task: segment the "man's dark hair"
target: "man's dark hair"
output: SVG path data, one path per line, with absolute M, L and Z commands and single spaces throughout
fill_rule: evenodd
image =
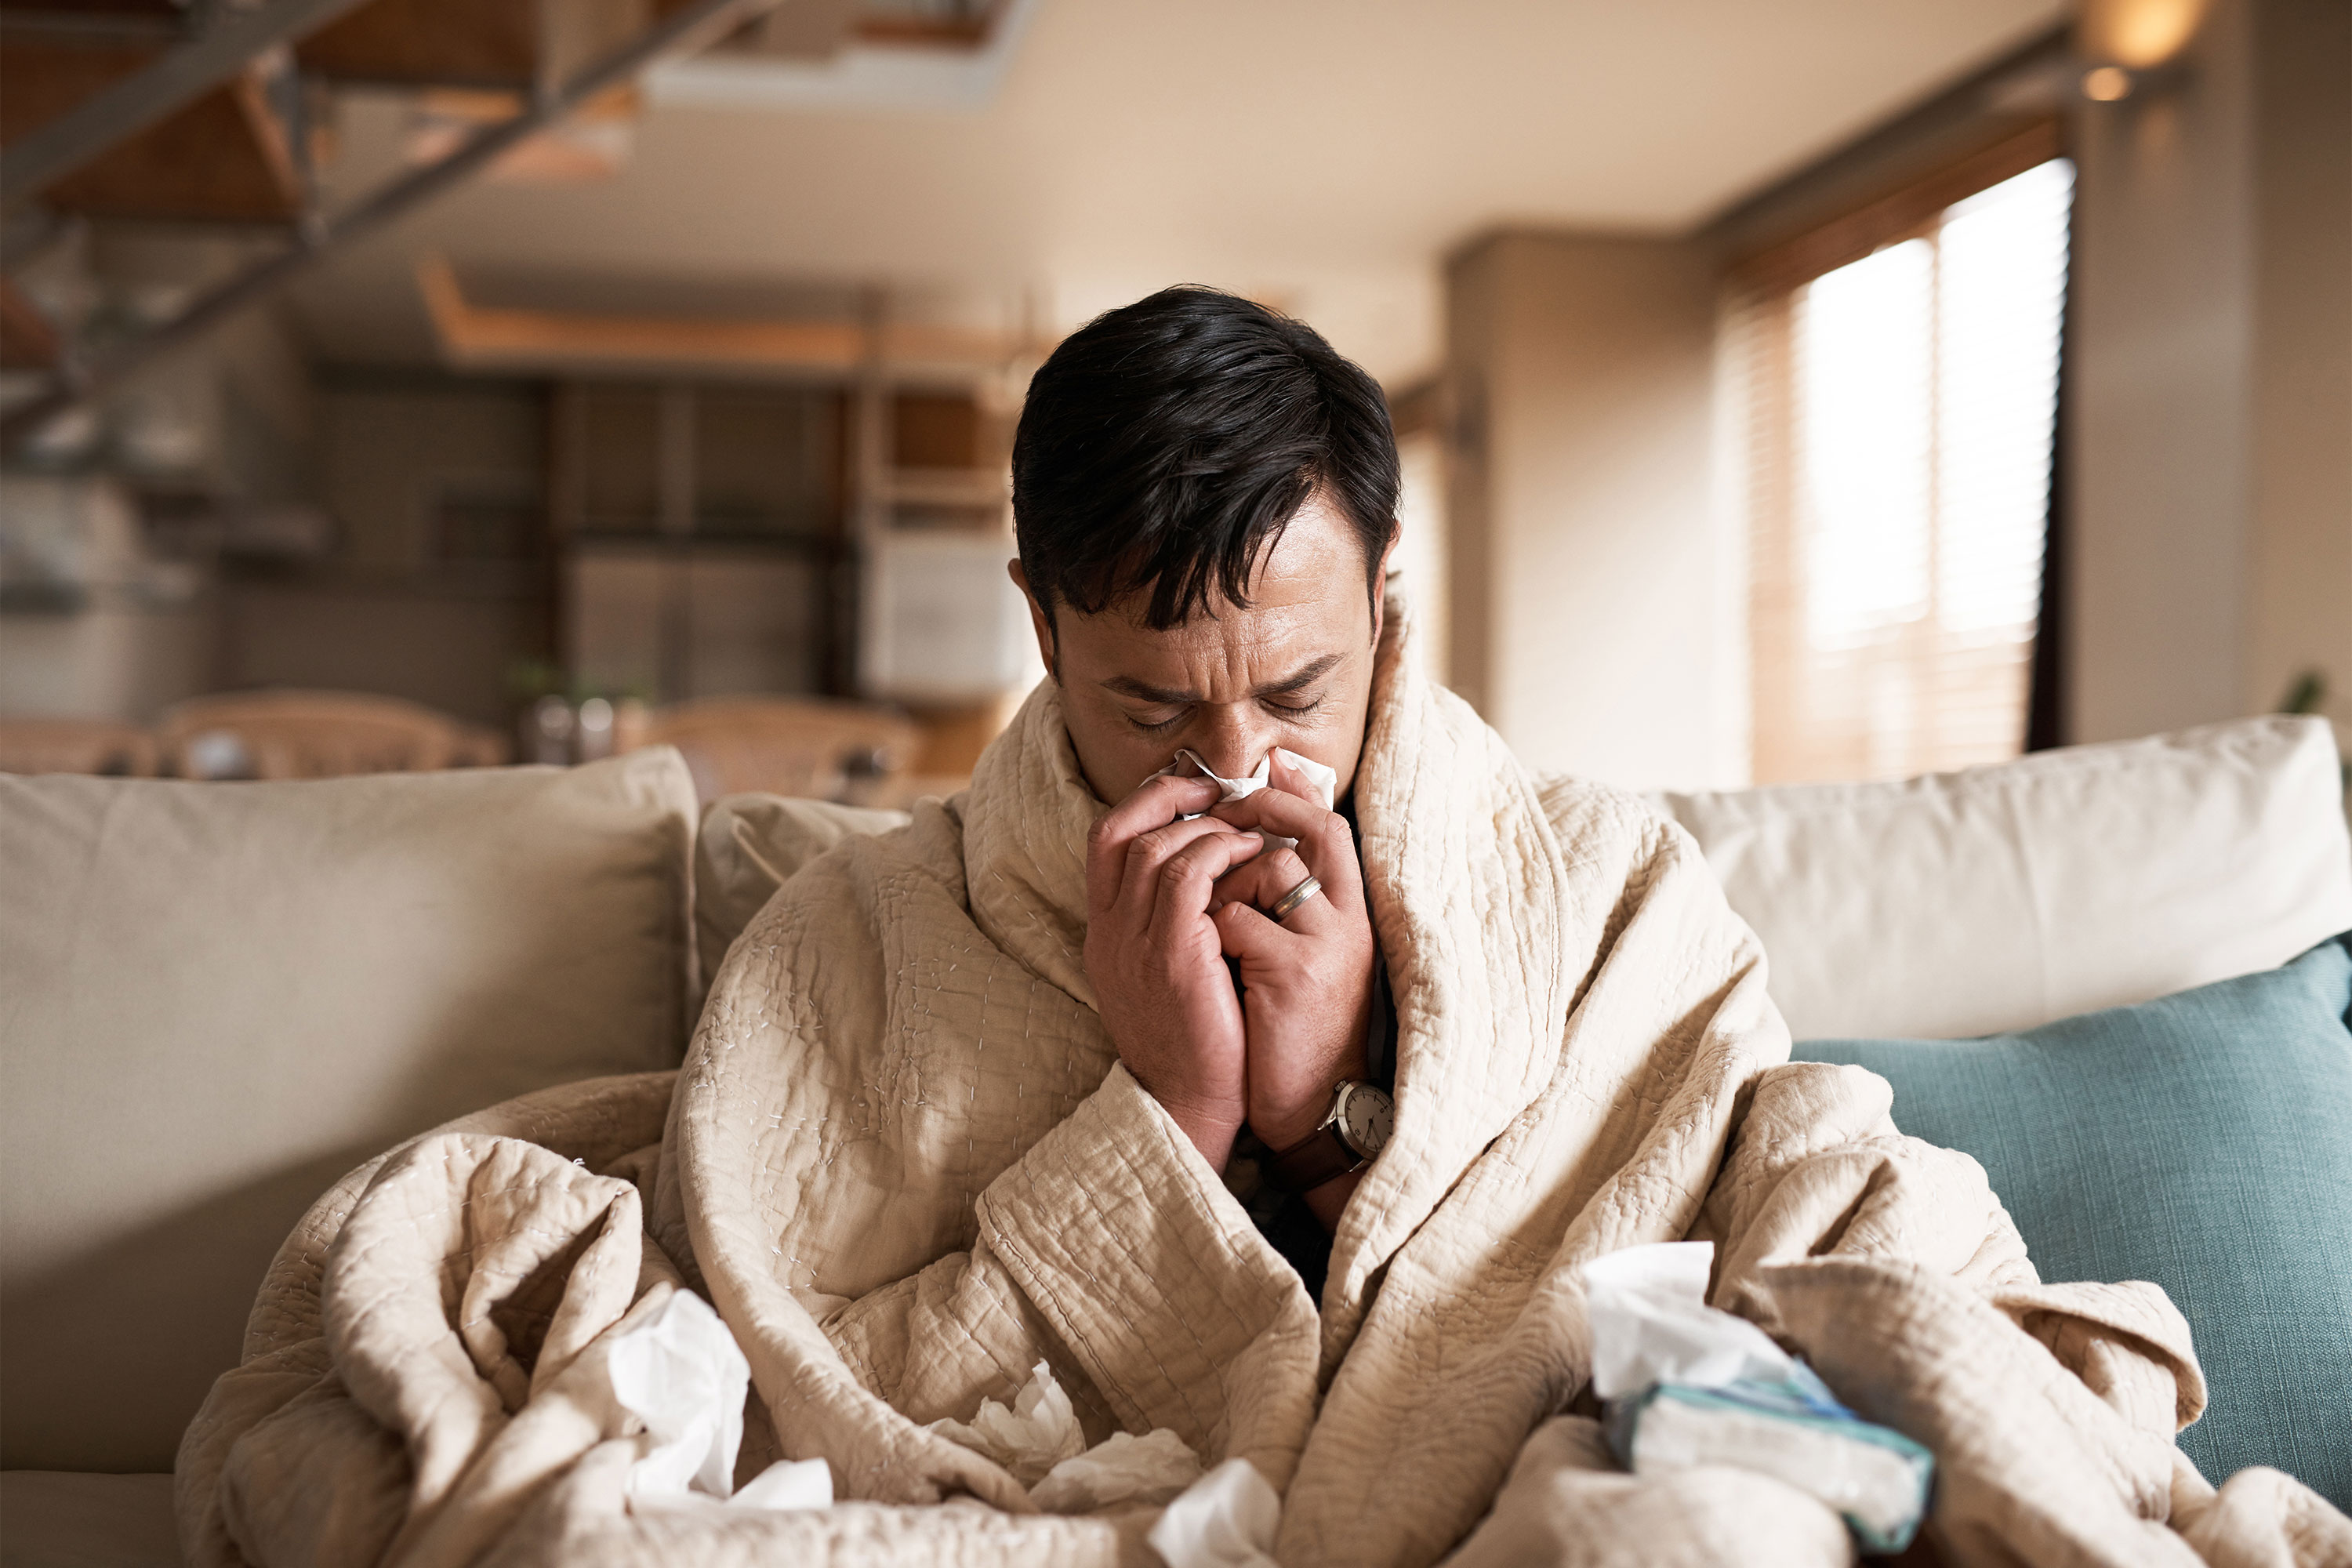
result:
M 1178 286 L 1101 315 L 1060 344 L 1033 378 L 1013 447 L 1013 499 L 1019 554 L 1030 588 L 1050 616 L 1061 602 L 1091 615 L 1150 584 L 1146 625 L 1164 631 L 1210 605 L 1212 590 L 1239 606 L 1255 564 L 1308 497 L 1320 489 L 1352 525 L 1362 543 L 1368 593 L 1377 595 L 1379 563 L 1394 532 L 1400 470 L 1386 401 L 1376 382 L 1303 323 L 1219 289 Z

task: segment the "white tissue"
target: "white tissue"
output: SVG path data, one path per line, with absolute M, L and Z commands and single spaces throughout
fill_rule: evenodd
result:
M 1281 1508 L 1274 1489 L 1248 1459 L 1229 1458 L 1207 1473 L 1167 1507 L 1146 1538 L 1171 1568 L 1276 1568 L 1271 1554 Z
M 1166 1504 L 1202 1478 L 1202 1466 L 1191 1447 L 1172 1430 L 1159 1427 L 1141 1438 L 1121 1431 L 1081 1454 L 1061 1461 L 1030 1490 L 1030 1500 L 1045 1511 L 1066 1514 L 1087 1513 L 1121 1503 Z
M 1189 763 L 1197 773 L 1219 784 L 1224 792 L 1222 799 L 1231 801 L 1244 798 L 1269 786 L 1271 762 L 1277 755 L 1288 765 L 1304 774 L 1326 810 L 1332 809 L 1338 780 L 1337 771 L 1325 764 L 1277 746 L 1262 759 L 1250 775 L 1232 779 L 1215 773 L 1196 752 L 1187 748 L 1177 752 L 1178 762 L 1161 772 L 1175 773 L 1179 763 Z
M 742 1414 L 750 1380 L 749 1366 L 726 1324 L 700 1297 L 678 1289 L 650 1319 L 614 1341 L 609 1352 L 609 1374 L 617 1402 L 645 1421 L 654 1446 L 630 1467 L 627 1488 L 633 1495 L 670 1496 L 697 1491 L 723 1500 L 731 1492 L 733 1468 L 742 1433 Z
M 927 1427 L 992 1459 L 1030 1488 L 1031 1500 L 1049 1513 L 1084 1513 L 1121 1503 L 1166 1503 L 1201 1478 L 1202 1467 L 1183 1438 L 1164 1427 L 1141 1437 L 1120 1432 L 1088 1449 L 1070 1398 L 1058 1385 L 1047 1363 L 1040 1361 L 1009 1408 L 1001 1401 L 984 1399 L 971 1424 L 943 1417 Z
M 1653 1244 L 1624 1248 L 1584 1265 L 1592 1341 L 1592 1388 L 1603 1401 L 1634 1394 L 1655 1382 L 1718 1388 L 1744 1377 L 1771 1383 L 1794 1374 L 1793 1361 L 1752 1322 L 1704 1304 L 1714 1249 L 1709 1242 Z
M 1333 808 L 1338 780 L 1337 770 L 1278 746 L 1263 757 L 1250 775 L 1232 779 L 1215 773 L 1196 752 L 1189 749 L 1178 751 L 1177 760 L 1157 776 L 1179 773 L 1189 767 L 1182 776 L 1203 776 L 1218 784 L 1223 791 L 1222 801 L 1237 801 L 1269 786 L 1271 763 L 1276 755 L 1304 774 L 1327 811 Z M 1288 848 L 1296 847 L 1297 839 L 1259 831 L 1266 848 Z
M 1003 1467 L 1025 1486 L 1041 1481 L 1056 1465 L 1085 1451 L 1085 1438 L 1067 1394 L 1059 1389 L 1046 1363 L 1040 1360 L 1010 1409 L 998 1401 L 985 1399 L 970 1425 L 943 1417 L 927 1427 L 972 1449 Z
M 830 1508 L 834 1500 L 829 1463 L 820 1458 L 800 1461 L 778 1460 L 735 1492 L 728 1506 L 781 1510 Z

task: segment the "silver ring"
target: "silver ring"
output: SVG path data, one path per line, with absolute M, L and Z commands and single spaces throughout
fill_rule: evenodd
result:
M 1321 885 L 1318 879 L 1310 874 L 1281 897 L 1266 911 L 1268 917 L 1278 923 L 1320 891 Z

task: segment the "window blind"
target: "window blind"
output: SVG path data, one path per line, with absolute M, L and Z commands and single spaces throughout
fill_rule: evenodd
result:
M 1757 783 L 1891 777 L 2009 759 L 2022 750 L 2048 516 L 2073 170 L 2063 158 L 2048 158 L 1944 207 L 1855 258 L 1796 282 L 1749 289 L 1735 300 L 1731 323 L 1745 442 L 1753 776 Z

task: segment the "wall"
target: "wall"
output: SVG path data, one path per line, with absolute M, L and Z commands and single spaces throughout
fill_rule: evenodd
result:
M 2115 104 L 2079 104 L 2073 126 L 2078 165 L 2068 394 L 2071 633 L 2067 654 L 2071 738 L 2111 740 L 2273 708 L 2296 672 L 2317 665 L 2332 676 L 2339 717 L 2352 710 L 2352 13 L 2338 0 L 2216 0 L 2172 80 Z
M 289 687 L 374 693 L 402 698 L 504 731 L 513 710 L 506 679 L 520 661 L 547 658 L 546 611 L 541 604 L 502 595 L 478 595 L 391 582 L 276 583 L 235 580 L 223 588 L 223 687 L 231 688 Z
M 0 714 L 74 716 L 144 723 L 168 704 L 211 689 L 219 636 L 215 605 L 208 599 L 184 605 L 153 607 L 109 604 L 68 616 L 0 613 Z
M 499 382 L 469 382 L 431 374 L 329 371 L 320 395 L 319 497 L 341 528 L 340 563 L 350 570 L 414 575 L 435 565 L 434 519 L 444 500 L 507 498 L 534 508 L 541 503 L 546 462 L 546 395 L 537 388 Z
M 1402 481 L 1398 514 L 1400 535 L 1391 567 L 1391 583 L 1402 592 L 1411 623 L 1411 651 L 1431 679 L 1449 685 L 1451 626 L 1448 582 L 1451 545 L 1447 531 L 1446 461 L 1443 434 L 1435 428 L 1399 430 L 1397 441 Z
M 1741 632 L 1708 477 L 1716 284 L 1710 254 L 1692 242 L 1507 232 L 1473 242 L 1449 262 L 1449 404 L 1454 414 L 1448 495 L 1452 540 L 1449 658 L 1453 686 L 1477 707 L 1528 764 L 1633 786 L 1701 786 L 1740 782 L 1746 767 L 1727 706 L 1737 700 L 1736 667 L 1727 662 Z
M 545 466 L 546 396 L 528 384 L 467 381 L 434 374 L 328 370 L 317 394 L 317 497 L 337 525 L 337 546 L 330 557 L 295 568 L 233 574 L 225 588 L 220 680 L 226 687 L 292 686 L 356 690 L 407 698 L 462 718 L 503 726 L 511 710 L 508 674 L 523 661 L 546 660 L 551 650 L 547 570 L 542 561 L 451 556 L 470 542 L 440 538 L 445 510 L 477 517 L 513 513 L 538 535 Z
M 2273 705 L 2300 671 L 2315 666 L 2329 672 L 2334 693 L 2328 708 L 2340 723 L 2352 723 L 2352 6 L 2340 0 L 2273 1 L 2261 12 L 2255 32 L 2255 297 L 2252 529 L 2249 558 L 2250 621 L 2240 700 L 2249 709 Z

